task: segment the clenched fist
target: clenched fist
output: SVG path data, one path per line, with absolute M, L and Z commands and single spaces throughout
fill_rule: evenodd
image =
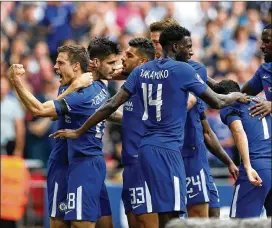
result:
M 11 79 L 13 79 L 17 77 L 20 77 L 25 74 L 25 70 L 22 64 L 13 64 L 9 69 L 9 70 L 8 74 Z

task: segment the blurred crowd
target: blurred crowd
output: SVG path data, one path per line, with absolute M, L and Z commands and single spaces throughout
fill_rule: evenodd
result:
M 66 44 L 80 44 L 87 47 L 90 39 L 97 37 L 106 36 L 120 44 L 124 51 L 128 45 L 128 41 L 132 38 L 139 36 L 149 36 L 149 26 L 152 22 L 171 17 L 190 30 L 192 34 L 194 55 L 192 59 L 206 64 L 208 75 L 218 80 L 225 78 L 232 79 L 242 84 L 251 78 L 263 60 L 259 49 L 261 32 L 265 24 L 271 22 L 271 2 L 226 2 L 1 2 L 1 153 L 21 155 L 25 158 L 42 160 L 45 168 L 54 141 L 48 138 L 48 134 L 56 129 L 55 123 L 47 119 L 33 118 L 21 105 L 7 79 L 7 70 L 12 63 L 22 63 L 26 70 L 25 83 L 28 89 L 42 102 L 56 98 L 59 82 L 53 68 L 57 54 L 57 47 Z M 121 148 L 121 130 L 120 126 L 108 124 L 104 138 L 104 151 L 108 169 L 114 172 L 115 168 L 121 168 L 120 160 Z M 233 140 L 227 127 L 221 122 L 217 111 L 208 109 L 207 113 L 211 125 L 227 152 L 236 160 L 236 155 Z M 112 81 L 109 85 L 109 90 L 111 94 L 115 93 L 122 83 Z M 220 162 L 210 155 L 210 161 L 213 166 L 222 166 Z

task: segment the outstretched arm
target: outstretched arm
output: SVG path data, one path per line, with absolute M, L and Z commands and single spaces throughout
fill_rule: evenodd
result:
M 217 82 L 217 81 L 208 76 L 207 79 L 207 85 L 212 89 Z
M 259 92 L 262 92 L 255 89 L 250 86 L 249 82 L 246 82 L 243 86 L 241 90 L 242 93 L 245 93 L 252 96 L 256 96 Z
M 221 161 L 226 165 L 228 166 L 229 171 L 236 181 L 239 173 L 239 171 L 235 164 L 234 163 L 225 151 L 221 145 L 217 137 L 211 128 L 206 118 L 202 117 L 201 123 L 202 123 L 204 137 L 205 143 L 210 152 L 214 155 Z M 205 115 L 205 113 L 201 114 L 204 115 Z
M 9 74 L 11 81 L 15 88 L 17 92 L 20 99 L 33 116 L 50 117 L 56 117 L 57 115 L 53 101 L 48 101 L 44 103 L 42 103 L 33 96 L 25 87 L 21 79 L 21 76 L 25 74 L 25 71 L 22 65 L 18 64 L 14 64 L 10 67 L 9 72 Z
M 109 99 L 107 103 L 102 107 L 94 114 L 90 117 L 88 119 L 81 127 L 75 130 L 65 129 L 67 130 L 60 130 L 50 135 L 50 137 L 59 138 L 76 138 L 80 136 L 85 133 L 88 129 L 94 126 L 102 121 L 106 119 L 121 106 L 124 102 L 128 100 L 130 96 L 130 93 L 121 88 L 120 88 L 116 94 L 110 99 Z
M 201 94 L 200 98 L 209 105 L 210 105 L 211 108 L 217 109 L 221 109 L 232 104 L 237 101 L 241 102 L 242 103 L 246 103 L 250 102 L 250 97 L 242 94 L 243 93 L 238 92 L 234 92 L 227 95 L 218 94 L 208 87 L 207 88 L 203 94 Z
M 232 133 L 235 143 L 240 154 L 243 162 L 244 163 L 244 167 L 247 173 L 249 181 L 254 185 L 257 186 L 261 186 L 262 180 L 259 176 L 257 172 L 252 168 L 249 156 L 248 140 L 245 132 L 244 131 L 243 126 L 241 120 L 234 120 L 229 126 L 230 129 Z

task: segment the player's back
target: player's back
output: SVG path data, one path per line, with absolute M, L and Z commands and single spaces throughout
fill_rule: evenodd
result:
M 257 119 L 261 116 L 250 117 L 248 109 L 256 104 L 253 100 L 248 104 L 244 104 L 237 102 L 230 106 L 225 108 L 220 111 L 221 118 L 224 123 L 228 123 L 226 119 L 228 115 L 237 115 L 241 121 L 248 140 L 249 152 L 250 158 L 253 168 L 257 169 L 267 168 L 271 168 L 271 160 L 272 156 L 271 143 L 271 117 L 270 115 L 266 117 L 261 120 Z
M 70 120 L 70 124 L 69 128 L 76 129 L 82 126 L 89 117 L 95 113 L 97 109 L 98 109 L 105 104 L 109 97 L 107 87 L 103 82 L 98 80 L 99 81 L 94 81 L 91 85 L 71 95 L 72 100 L 70 109 L 66 115 Z M 84 134 L 78 138 L 72 139 L 68 139 L 69 157 L 69 161 L 74 157 L 86 156 L 91 155 L 98 155 L 102 154 L 102 138 L 104 131 L 106 121 L 103 121 L 91 128 Z M 69 107 L 69 100 L 67 102 Z
M 195 70 L 190 66 L 187 63 L 174 61 L 172 59 L 166 58 L 167 59 L 162 59 L 151 61 L 143 65 L 138 68 L 139 79 L 137 87 L 137 91 L 140 96 L 142 110 L 143 112 L 142 119 L 145 125 L 145 134 L 140 145 L 153 145 L 179 151 L 183 144 L 184 132 L 184 126 L 187 114 L 187 108 L 188 92 L 187 90 L 194 86 L 195 74 Z M 203 92 L 203 88 L 200 88 L 199 93 Z

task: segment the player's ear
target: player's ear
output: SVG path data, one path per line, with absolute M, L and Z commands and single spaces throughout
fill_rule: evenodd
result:
M 140 60 L 140 63 L 143 64 L 148 62 L 148 59 L 144 57 L 145 58 L 141 58 Z
M 94 58 L 93 61 L 93 66 L 94 68 L 98 68 L 100 65 L 100 60 L 98 58 Z
M 179 52 L 178 51 L 178 44 L 177 43 L 173 43 L 172 46 L 172 51 L 175 53 Z
M 74 64 L 73 69 L 74 72 L 78 71 L 80 68 L 80 63 L 78 62 Z

